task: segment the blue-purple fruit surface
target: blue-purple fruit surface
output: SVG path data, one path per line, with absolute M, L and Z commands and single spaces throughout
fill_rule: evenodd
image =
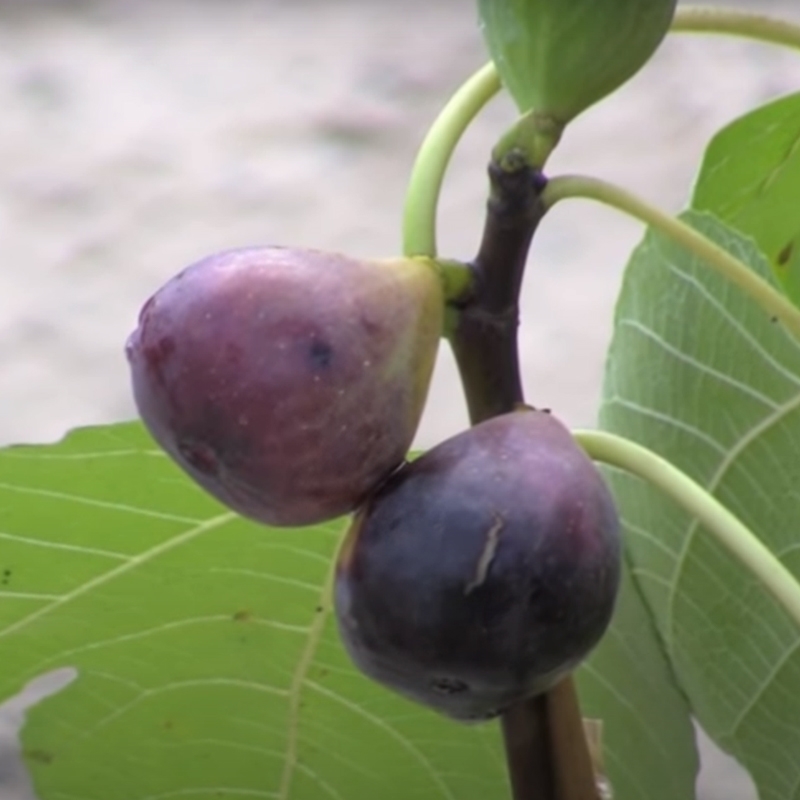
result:
M 521 700 L 546 691 L 579 664 L 596 645 L 610 623 L 620 578 L 621 561 L 618 518 L 613 499 L 598 469 L 557 419 L 544 412 L 524 410 L 493 418 L 446 441 L 393 474 L 357 514 L 339 555 L 335 588 L 336 613 L 344 645 L 363 672 L 392 689 L 461 721 L 492 718 Z

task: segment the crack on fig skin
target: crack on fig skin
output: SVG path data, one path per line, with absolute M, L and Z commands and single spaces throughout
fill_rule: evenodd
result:
M 499 536 L 505 524 L 503 518 L 496 513 L 494 525 L 487 532 L 485 545 L 477 562 L 475 577 L 465 588 L 465 595 L 468 595 L 481 586 L 485 581 L 490 567 L 496 554 L 499 543 Z

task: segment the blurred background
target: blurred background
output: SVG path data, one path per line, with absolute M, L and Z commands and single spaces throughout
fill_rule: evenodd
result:
M 134 416 L 122 346 L 146 297 L 182 267 L 213 251 L 239 245 L 275 243 L 337 250 L 360 256 L 387 256 L 399 251 L 402 197 L 417 146 L 438 109 L 460 82 L 486 60 L 472 3 L 461 0 L 224 0 L 1 0 L 0 16 L 0 443 L 52 441 L 74 426 L 126 420 Z M 683 35 L 669 38 L 651 64 L 616 95 L 586 113 L 567 133 L 548 172 L 588 172 L 620 183 L 675 212 L 685 205 L 705 143 L 720 125 L 769 98 L 800 89 L 800 54 L 737 40 Z M 581 201 L 558 205 L 537 234 L 524 293 L 520 340 L 528 399 L 553 410 L 574 427 L 594 423 L 615 295 L 628 254 L 641 236 L 641 226 L 601 207 Z M 510 101 L 500 97 L 481 116 L 458 149 L 439 210 L 441 255 L 469 258 L 480 236 L 486 185 L 484 168 L 491 146 L 514 117 Z M 466 426 L 466 414 L 452 360 L 443 347 L 418 445 L 429 446 Z M 0 799 L 29 800 L 26 777 L 16 763 L 13 733 L 21 718 L 19 701 L 0 712 Z M 749 800 L 755 796 L 747 779 L 709 746 L 705 748 L 701 793 L 704 800 Z M 750 0 L 749 7 L 800 20 L 798 0 Z

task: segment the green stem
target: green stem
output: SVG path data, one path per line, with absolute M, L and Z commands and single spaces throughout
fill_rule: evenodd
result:
M 540 170 L 544 168 L 546 161 L 560 141 L 565 126 L 554 118 L 532 110 L 521 116 L 517 121 L 501 138 L 493 150 L 493 160 L 503 167 L 509 157 L 514 161 L 522 153 L 529 165 Z
M 699 521 L 729 553 L 748 569 L 800 627 L 800 586 L 793 576 L 766 546 L 741 522 L 717 500 L 694 481 L 669 462 L 646 448 L 628 440 L 608 433 L 593 431 L 575 431 L 574 437 L 591 458 L 629 472 L 647 481 L 662 491 Z
M 550 180 L 541 198 L 549 209 L 560 200 L 579 197 L 599 201 L 624 212 L 644 222 L 680 244 L 744 291 L 772 317 L 782 322 L 793 335 L 800 339 L 800 311 L 783 295 L 741 261 L 688 225 L 644 201 L 633 194 L 610 183 L 595 178 L 580 176 L 562 176 Z
M 406 196 L 403 223 L 403 247 L 405 255 L 435 257 L 437 252 L 436 237 L 436 212 L 443 179 L 452 154 L 465 130 L 483 107 L 501 89 L 501 83 L 493 63 L 489 62 L 464 83 L 447 104 L 430 129 L 418 153 L 412 172 Z M 695 7 L 685 7 L 677 10 L 671 29 L 676 33 L 705 33 L 737 35 L 761 41 L 800 49 L 800 25 L 736 10 Z
M 767 43 L 782 45 L 800 49 L 800 25 L 751 13 L 728 9 L 720 9 L 688 6 L 678 9 L 673 20 L 672 31 L 678 33 L 706 33 L 738 35 Z
M 481 109 L 500 90 L 500 81 L 492 63 L 486 65 L 467 80 L 446 105 L 432 125 L 419 150 L 411 175 L 405 202 L 403 222 L 403 252 L 407 257 L 420 256 L 435 258 L 437 254 L 436 233 L 436 215 L 439 196 L 445 173 L 454 150 L 464 132 Z

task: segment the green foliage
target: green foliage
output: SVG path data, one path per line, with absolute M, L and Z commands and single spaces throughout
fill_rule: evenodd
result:
M 800 465 L 800 346 L 749 299 L 678 246 L 651 231 L 637 250 L 627 270 L 616 313 L 615 332 L 607 364 L 601 418 L 603 428 L 627 436 L 661 454 L 713 493 L 771 548 L 795 575 L 800 575 L 798 537 Z M 633 574 L 651 613 L 679 683 L 699 720 L 714 739 L 750 770 L 764 799 L 791 800 L 800 782 L 800 632 L 745 569 L 723 552 L 698 524 L 651 487 L 626 474 L 614 473 L 611 480 L 623 514 Z M 689 212 L 683 219 L 767 277 L 770 266 L 751 242 L 708 215 Z
M 756 109 L 722 129 L 712 140 L 707 149 L 694 192 L 693 208 L 712 212 L 722 220 L 743 233 L 753 237 L 770 262 L 776 276 L 794 302 L 800 306 L 800 217 L 797 213 L 800 179 L 800 94 L 793 94 Z
M 688 704 L 678 687 L 647 607 L 627 567 L 614 619 L 599 647 L 576 673 L 583 716 L 602 720 L 604 727 L 604 757 L 616 800 L 691 800 L 695 797 L 694 784 L 699 766 Z
M 138 423 L 79 430 L 54 446 L 11 448 L 0 452 L 0 573 L 7 576 L 0 595 L 0 699 L 13 694 L 33 677 L 61 667 L 75 667 L 78 680 L 32 709 L 21 739 L 41 800 L 124 800 L 175 793 L 191 798 L 279 797 L 300 799 L 367 797 L 474 800 L 508 792 L 498 725 L 460 726 L 387 692 L 357 673 L 342 649 L 330 614 L 328 582 L 341 524 L 296 530 L 262 528 L 226 512 L 194 485 L 152 443 Z M 696 767 L 688 715 L 636 592 L 627 584 L 615 626 L 579 679 L 587 713 L 604 719 L 608 764 L 619 799 L 688 800 Z M 656 718 L 664 736 L 651 729 Z

